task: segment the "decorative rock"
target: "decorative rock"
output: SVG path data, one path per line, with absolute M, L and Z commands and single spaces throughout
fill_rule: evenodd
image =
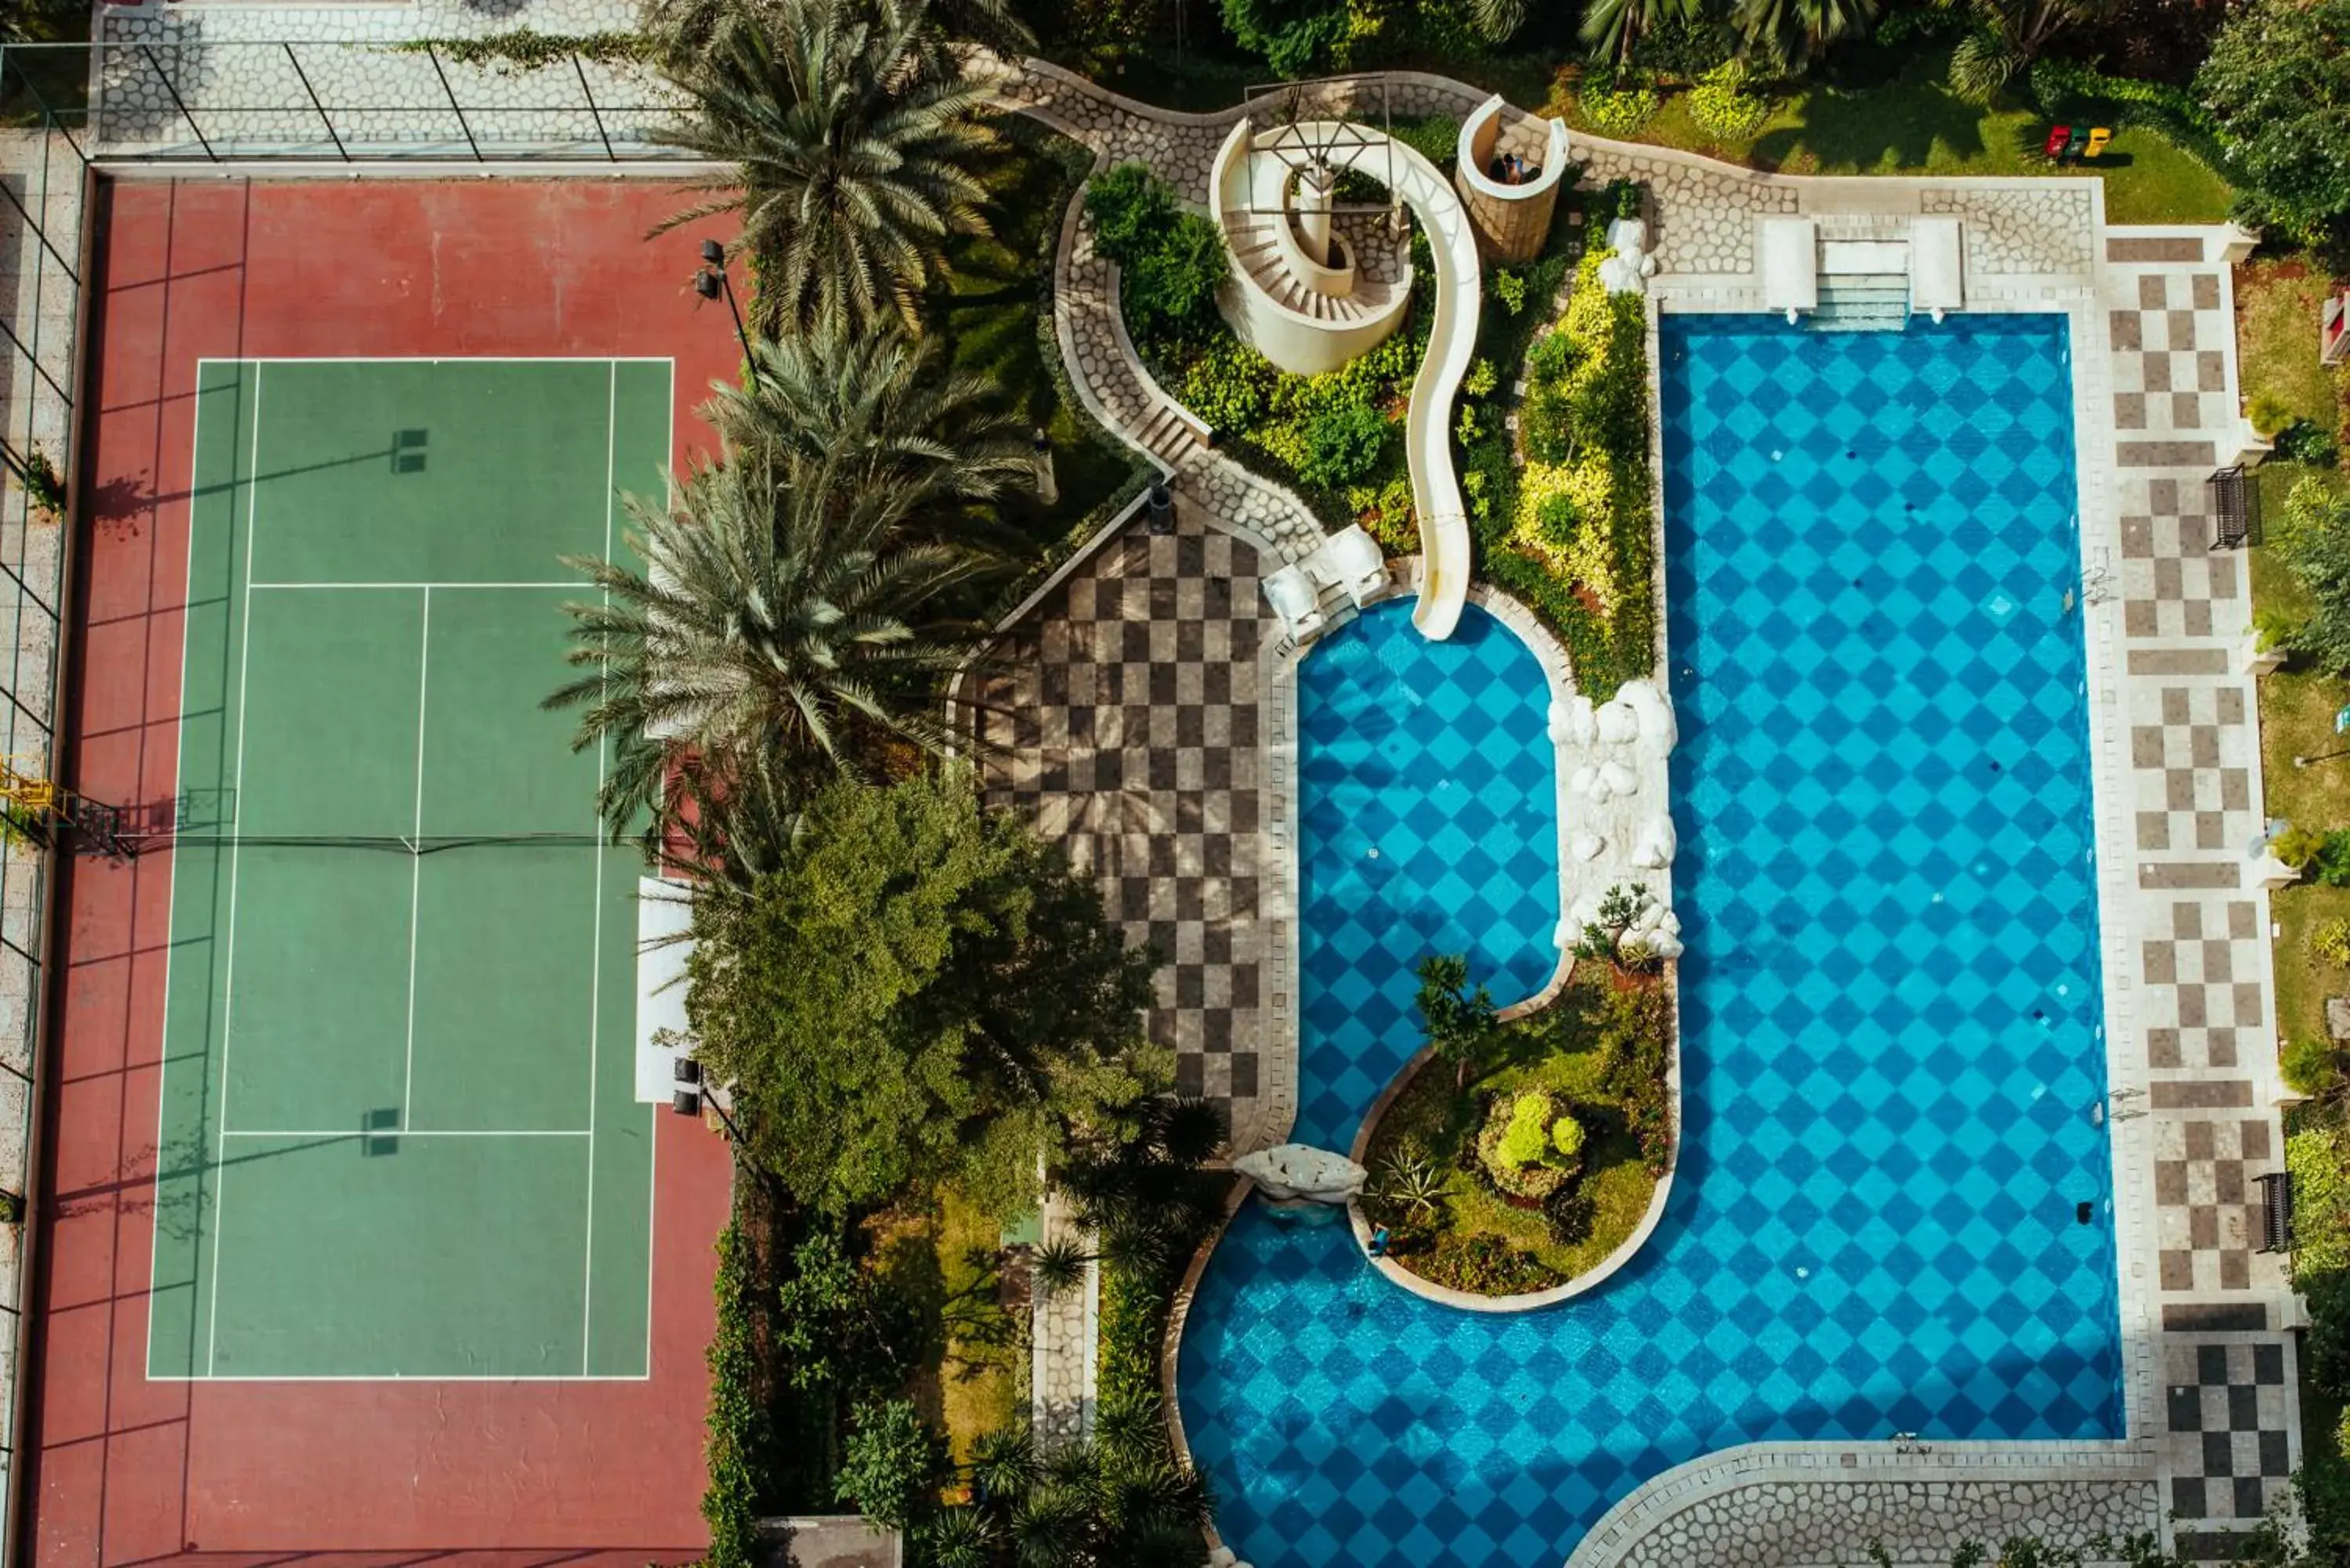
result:
M 1657 755 L 1668 755 L 1678 742 L 1677 721 L 1669 699 L 1649 680 L 1635 679 L 1625 682 L 1611 706 L 1620 705 L 1635 714 L 1640 741 Z
M 1341 1206 L 1359 1193 L 1368 1176 L 1362 1167 L 1335 1152 L 1295 1143 L 1281 1145 L 1241 1157 L 1232 1162 L 1232 1169 L 1253 1181 L 1268 1199 L 1276 1202 L 1300 1200 Z
M 1596 737 L 1600 742 L 1607 744 L 1629 744 L 1639 737 L 1641 726 L 1638 712 L 1619 697 L 1596 709 L 1595 715 Z
M 1570 850 L 1576 859 L 1586 862 L 1594 859 L 1604 850 L 1606 844 L 1604 837 L 1596 834 L 1586 832 L 1575 835 L 1570 842 Z
M 1651 818 L 1643 827 L 1632 851 L 1633 864 L 1645 869 L 1661 869 L 1669 865 L 1677 850 L 1677 837 L 1669 817 L 1660 815 Z
M 1554 742 L 1563 744 L 1589 745 L 1596 732 L 1596 722 L 1593 706 L 1587 697 L 1578 693 L 1553 703 L 1550 713 L 1549 734 Z
M 1621 763 L 1611 760 L 1600 765 L 1598 772 L 1599 781 L 1606 785 L 1611 796 L 1628 796 L 1637 793 L 1639 786 L 1638 775 Z

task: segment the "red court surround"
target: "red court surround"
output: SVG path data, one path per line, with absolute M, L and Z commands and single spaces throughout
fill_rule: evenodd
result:
M 723 1146 L 695 1122 L 659 1118 L 651 1377 L 619 1383 L 150 1383 L 143 1375 L 172 856 L 159 851 L 126 867 L 77 863 L 61 886 L 50 1033 L 31 1414 L 26 1452 L 30 1560 L 46 1568 L 108 1568 L 185 1554 L 254 1566 L 354 1552 L 348 1568 L 461 1561 L 510 1566 L 608 1558 L 615 1568 L 698 1556 L 712 1239 L 724 1220 L 728 1171 Z M 700 227 L 646 242 L 645 232 L 685 200 L 661 179 L 210 180 L 112 182 L 99 192 L 80 502 L 75 689 L 68 695 L 68 779 L 94 799 L 145 805 L 173 799 L 195 373 L 199 357 L 582 355 L 674 357 L 681 445 L 707 440 L 691 410 L 738 360 L 731 321 L 691 291 Z

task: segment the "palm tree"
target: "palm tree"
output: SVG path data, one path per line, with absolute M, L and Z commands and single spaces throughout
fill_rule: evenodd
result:
M 2067 29 L 2099 19 L 2112 8 L 2112 0 L 1975 0 L 1976 27 L 1956 46 L 1950 68 L 1950 81 L 1954 92 L 1972 101 L 1987 103 L 2039 57 L 2051 40 Z
M 838 472 L 864 483 L 893 483 L 906 504 L 978 503 L 1035 483 L 1034 460 L 1022 425 L 984 379 L 946 368 L 935 344 L 909 338 L 897 331 L 859 331 L 836 312 L 807 335 L 755 343 L 744 384 L 713 383 L 713 398 L 700 410 L 733 452 L 789 452 L 812 462 L 833 458 Z
M 1758 57 L 1774 69 L 1790 75 L 1800 74 L 1818 53 L 1835 42 L 1864 36 L 1877 10 L 1877 0 L 1737 0 L 1731 14 L 1749 57 Z
M 1040 1297 L 1050 1300 L 1077 1287 L 1084 1282 L 1086 1268 L 1096 1261 L 1095 1256 L 1073 1238 L 1064 1237 L 1040 1242 L 1030 1254 L 1030 1272 L 1033 1287 Z
M 839 773 L 876 777 L 892 750 L 944 754 L 952 737 L 935 701 L 941 682 L 979 647 L 984 628 L 945 612 L 941 598 L 999 568 L 997 557 L 962 543 L 910 536 L 909 486 L 858 483 L 853 462 L 755 451 L 716 462 L 698 460 L 681 480 L 673 510 L 629 496 L 629 544 L 647 569 L 589 557 L 566 558 L 605 598 L 564 606 L 573 623 L 570 661 L 585 673 L 547 698 L 546 706 L 585 709 L 573 744 L 582 751 L 611 737 L 624 755 L 644 736 L 691 759 L 705 779 L 738 779 L 755 767 L 791 790 Z M 608 774 L 598 805 L 613 832 L 623 832 L 642 810 L 664 808 L 661 769 L 634 765 Z
M 1634 47 L 1643 36 L 1673 22 L 1696 23 L 1703 14 L 1703 0 L 1592 0 L 1584 16 L 1579 36 L 1596 57 L 1612 57 L 1617 66 L 1628 66 Z
M 735 248 L 750 252 L 758 268 L 757 315 L 764 331 L 798 331 L 841 313 L 860 331 L 888 319 L 918 330 L 917 300 L 941 265 L 948 235 L 988 234 L 980 208 L 987 194 L 971 165 L 997 140 L 982 118 L 990 88 L 965 76 L 923 0 L 753 0 L 708 22 L 706 42 L 671 49 L 671 78 L 692 101 L 692 113 L 663 140 L 732 170 L 698 186 L 710 196 L 668 221 L 667 228 L 715 213 L 739 213 L 743 228 Z

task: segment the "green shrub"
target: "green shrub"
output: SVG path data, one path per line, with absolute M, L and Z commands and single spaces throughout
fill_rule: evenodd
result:
M 1769 99 L 1751 91 L 1749 69 L 1744 60 L 1732 57 L 1705 72 L 1690 92 L 1689 105 L 1693 121 L 1700 131 L 1720 140 L 1742 140 L 1752 136 L 1769 118 L 1772 107 Z
M 1548 1096 L 1537 1091 L 1520 1095 L 1512 1108 L 1509 1121 L 1498 1146 L 1502 1159 L 1521 1169 L 1544 1158 L 1549 1148 L 1546 1125 L 1552 1111 Z
M 1519 314 L 1523 308 L 1526 297 L 1526 289 L 1523 278 L 1506 269 L 1496 269 L 1492 279 L 1492 290 L 1495 299 L 1512 315 Z
M 710 1480 L 700 1510 L 712 1532 L 707 1568 L 749 1568 L 759 1560 L 760 1546 L 756 1524 L 764 1490 L 758 1459 L 770 1442 L 770 1430 L 762 1393 L 750 1298 L 754 1284 L 751 1251 L 738 1225 L 731 1222 L 717 1238 L 716 1328 L 705 1356 L 712 1381 L 705 1444 Z
M 2290 1042 L 2280 1054 L 2280 1073 L 2286 1085 L 2296 1094 L 2312 1098 L 2322 1098 L 2334 1090 L 2341 1082 L 2340 1055 L 2330 1042 L 2313 1039 L 2302 1039 Z
M 1489 358 L 1480 358 L 1473 361 L 1461 384 L 1461 391 L 1470 398 L 1482 398 L 1491 394 L 1496 388 L 1498 378 L 1494 364 Z
M 1652 118 L 1660 107 L 1660 97 L 1652 86 L 1622 85 L 1612 76 L 1596 73 L 1586 78 L 1578 94 L 1578 107 L 1586 123 L 1600 136 L 1617 139 L 1632 136 Z
M 1451 172 L 1456 160 L 1461 123 L 1458 119 L 1440 115 L 1401 118 L 1391 121 L 1390 132 L 1397 140 L 1419 152 L 1440 170 Z
M 1308 484 L 1326 489 L 1347 485 L 1368 474 L 1377 466 L 1388 435 L 1388 423 L 1374 410 L 1363 403 L 1351 401 L 1332 407 L 1315 415 L 1305 426 L 1303 460 L 1297 464 L 1300 475 Z
M 2313 930 L 2309 939 L 2309 946 L 2314 957 L 2337 966 L 2350 966 L 2350 919 L 2336 917 L 2321 922 Z
M 1586 1140 L 1586 1132 L 1581 1123 L 1573 1115 L 1562 1113 L 1551 1128 L 1553 1151 L 1559 1158 L 1570 1162 L 1579 1161 Z
M 2342 1147 L 2343 1132 L 2330 1126 L 2313 1126 L 2296 1130 L 2286 1138 L 2285 1165 L 2292 1177 L 2294 1216 L 2294 1241 L 2292 1262 L 2294 1284 L 2304 1289 L 2321 1278 L 2350 1272 L 2350 1173 L 2344 1168 L 2350 1153 Z
M 1202 324 L 1230 269 L 1223 237 L 1214 221 L 1184 210 L 1173 189 L 1139 163 L 1126 163 L 1097 175 L 1087 186 L 1086 207 L 1095 223 L 1095 248 L 1121 269 L 1121 304 L 1138 337 L 1165 330 L 1181 330 Z
M 2350 887 L 2350 828 L 2318 833 L 2292 824 L 2270 841 L 2270 853 L 2282 864 L 2330 887 Z
M 853 1504 L 861 1513 L 888 1528 L 902 1532 L 919 1521 L 933 1506 L 949 1461 L 945 1437 L 923 1421 L 911 1400 L 902 1398 L 860 1404 L 854 1416 L 836 1487 L 837 1500 Z

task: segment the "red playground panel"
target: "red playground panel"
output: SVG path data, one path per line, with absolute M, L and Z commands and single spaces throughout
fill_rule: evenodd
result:
M 61 885 L 49 1063 L 27 1463 L 33 1560 L 45 1568 L 106 1568 L 198 1553 L 217 1563 L 283 1563 L 296 1555 L 361 1553 L 370 1564 L 456 1560 L 508 1564 L 691 1559 L 707 1542 L 699 1515 L 714 1237 L 724 1220 L 729 1172 L 723 1146 L 694 1121 L 657 1116 L 650 1376 L 606 1381 L 151 1381 L 146 1371 L 172 854 L 153 851 L 129 865 L 75 862 Z M 691 410 L 738 362 L 731 322 L 693 296 L 699 227 L 649 241 L 643 236 L 683 202 L 668 178 L 258 181 L 213 178 L 108 182 L 97 195 L 81 521 L 66 777 L 91 797 L 168 814 L 175 789 L 199 358 L 560 357 L 673 358 L 679 447 L 706 443 Z

